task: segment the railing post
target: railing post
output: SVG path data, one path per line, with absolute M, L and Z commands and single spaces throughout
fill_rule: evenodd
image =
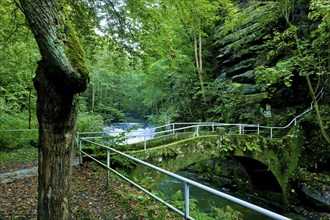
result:
M 80 136 L 78 136 L 79 150 L 79 164 L 82 164 L 82 142 L 80 138 Z
M 184 215 L 185 213 L 185 219 L 189 219 L 190 215 L 189 198 L 189 184 L 185 182 L 184 187 L 184 206 L 185 210 Z
M 146 150 L 147 145 L 145 133 L 144 135 L 144 150 Z
M 197 125 L 196 128 L 196 135 L 198 138 L 199 134 L 199 125 Z
M 215 128 L 214 121 L 212 124 L 212 132 L 214 132 Z
M 76 132 L 75 140 L 76 142 L 76 146 L 79 147 L 79 134 L 80 133 Z
M 273 128 L 270 128 L 270 138 L 274 137 L 273 136 Z
M 239 124 L 239 134 L 242 134 L 242 126 L 243 125 Z
M 175 124 L 173 122 L 172 127 L 172 132 L 174 135 L 175 131 Z
M 110 172 L 110 151 L 108 148 L 107 153 L 107 182 L 106 180 L 107 184 L 107 188 L 109 186 L 109 182 Z
M 294 125 L 296 125 L 297 121 L 296 117 L 295 119 L 294 117 Z
M 257 134 L 260 135 L 260 125 L 258 123 L 257 128 Z

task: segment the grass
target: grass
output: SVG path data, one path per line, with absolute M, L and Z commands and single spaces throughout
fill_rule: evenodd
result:
M 38 159 L 38 149 L 34 147 L 25 147 L 23 148 L 22 148 L 10 151 L 5 151 L 1 152 L 0 150 L 0 164 L 13 163 L 21 163 L 37 161 Z

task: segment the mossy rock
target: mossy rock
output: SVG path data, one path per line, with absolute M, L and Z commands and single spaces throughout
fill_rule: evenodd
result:
M 260 93 L 261 89 L 261 86 L 259 85 L 251 84 L 235 83 L 231 83 L 228 89 L 229 92 L 230 90 L 230 93 L 239 94 L 246 95 L 244 94 L 249 94 Z
M 250 71 L 247 71 L 243 73 L 232 77 L 232 81 L 236 83 L 252 84 L 255 83 L 254 72 L 256 71 L 252 70 L 248 70 Z

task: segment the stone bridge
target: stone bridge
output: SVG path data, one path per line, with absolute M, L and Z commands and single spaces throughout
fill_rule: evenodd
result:
M 193 137 L 178 141 L 165 145 L 152 148 L 146 150 L 130 151 L 129 154 L 140 159 L 165 169 L 172 172 L 178 171 L 192 164 L 212 158 L 216 158 L 235 157 L 244 167 L 254 185 L 272 186 L 274 188 L 285 196 L 288 190 L 288 183 L 293 173 L 297 167 L 303 141 L 300 134 L 301 130 L 300 126 L 295 126 L 287 135 L 282 138 L 267 138 L 255 135 L 235 134 L 237 135 L 206 135 L 197 137 Z M 136 179 L 145 179 L 146 176 L 154 178 L 148 180 L 151 188 L 153 184 L 158 185 L 165 177 L 165 176 L 142 166 L 138 166 L 129 174 Z

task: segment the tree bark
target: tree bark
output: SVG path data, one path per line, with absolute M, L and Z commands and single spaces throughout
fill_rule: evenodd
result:
M 62 13 L 63 7 L 58 0 L 20 0 L 21 8 L 27 20 L 37 42 L 42 56 L 42 60 L 38 62 L 38 66 L 34 80 L 34 85 L 37 92 L 37 116 L 39 124 L 39 135 L 38 144 L 39 150 L 38 175 L 38 219 L 52 220 L 71 219 L 69 206 L 70 194 L 71 168 L 71 163 L 74 152 L 74 142 L 77 101 L 77 94 L 86 89 L 89 78 L 84 58 L 84 54 L 81 48 L 78 40 L 70 24 L 65 19 Z
M 95 100 L 95 86 L 96 85 L 92 84 L 92 101 L 91 108 L 91 112 L 94 112 Z
M 38 142 L 39 152 L 38 175 L 39 173 L 38 184 L 38 219 L 70 219 L 69 201 L 70 193 L 71 171 L 71 163 L 73 156 L 74 149 L 73 142 L 73 138 L 75 134 L 76 108 L 76 102 L 73 94 L 66 94 L 61 92 L 60 88 L 56 87 L 45 75 L 47 74 L 47 66 L 42 60 L 39 64 L 34 82 L 37 92 L 38 97 L 37 102 L 37 114 L 39 125 L 39 138 Z

